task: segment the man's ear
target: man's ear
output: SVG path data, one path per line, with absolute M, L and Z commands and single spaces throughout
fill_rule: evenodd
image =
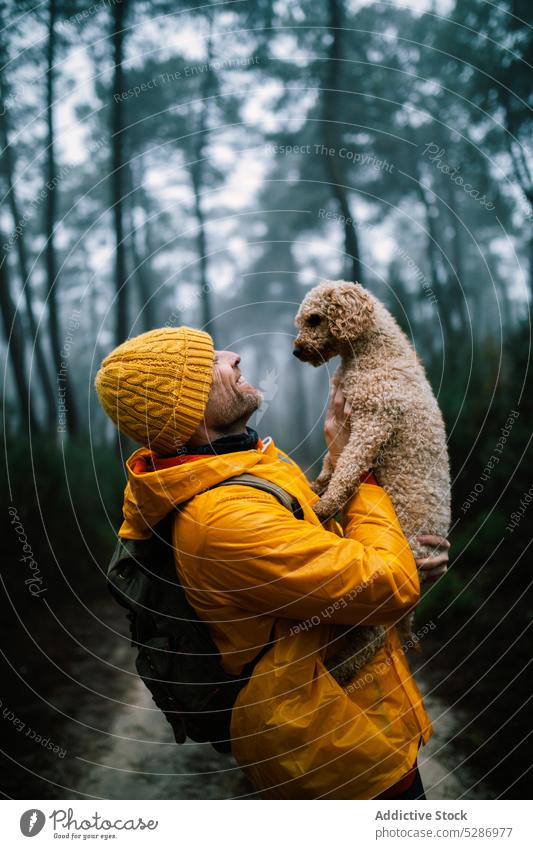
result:
M 360 284 L 341 281 L 329 291 L 327 313 L 332 335 L 341 342 L 346 343 L 356 339 L 371 326 L 374 316 L 374 306 L 371 296 Z

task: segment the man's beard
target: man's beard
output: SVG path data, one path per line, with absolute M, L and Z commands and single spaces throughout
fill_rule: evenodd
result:
M 243 429 L 250 417 L 260 406 L 263 400 L 262 396 L 259 392 L 255 393 L 250 392 L 248 393 L 240 393 L 229 398 L 220 412 L 220 416 L 217 425 L 217 430 L 224 432 L 238 432 L 239 429 Z

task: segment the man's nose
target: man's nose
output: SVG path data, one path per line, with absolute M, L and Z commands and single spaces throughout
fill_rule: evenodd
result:
M 224 350 L 219 355 L 219 359 L 223 360 L 224 362 L 229 363 L 231 367 L 237 367 L 241 361 L 241 357 L 237 353 L 232 351 Z

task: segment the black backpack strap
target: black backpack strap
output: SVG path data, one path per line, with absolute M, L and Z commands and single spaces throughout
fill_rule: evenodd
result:
M 243 485 L 258 489 L 274 495 L 285 508 L 292 512 L 295 518 L 300 519 L 304 518 L 303 510 L 298 500 L 281 487 L 273 482 L 248 473 L 243 474 L 232 477 L 213 485 L 210 489 L 216 488 L 221 486 L 238 485 Z

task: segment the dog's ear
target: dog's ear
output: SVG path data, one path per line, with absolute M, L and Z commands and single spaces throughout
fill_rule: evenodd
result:
M 329 291 L 327 313 L 332 335 L 340 341 L 346 343 L 357 338 L 370 327 L 374 316 L 374 306 L 371 296 L 359 283 L 354 284 L 342 282 Z

